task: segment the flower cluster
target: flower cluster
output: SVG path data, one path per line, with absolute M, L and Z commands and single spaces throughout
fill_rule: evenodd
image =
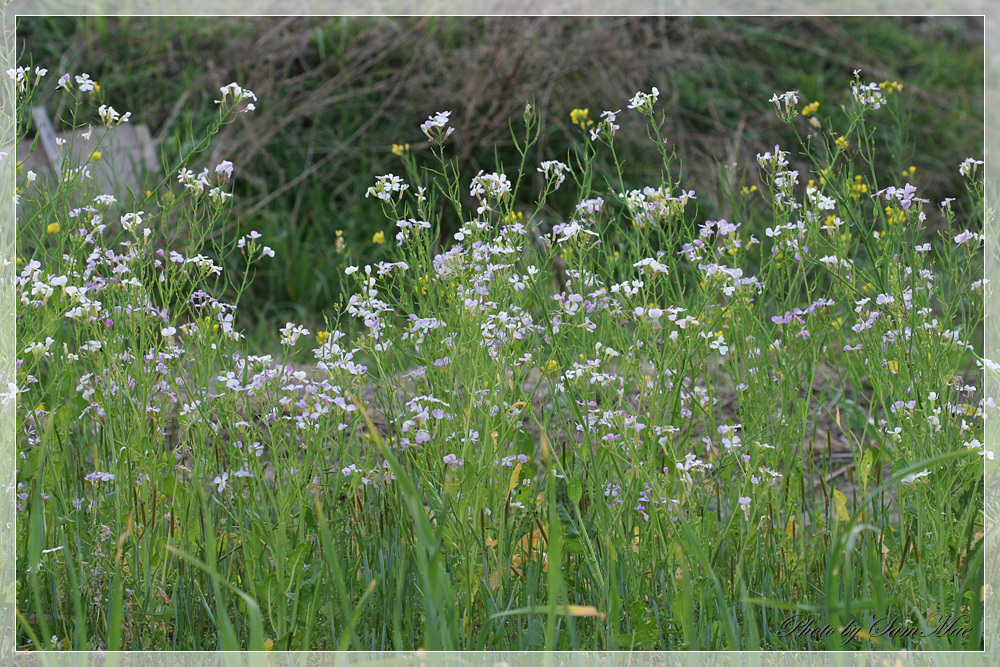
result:
M 257 96 L 250 90 L 244 88 L 235 82 L 229 84 L 220 88 L 222 95 L 221 100 L 215 100 L 215 104 L 225 105 L 228 98 L 231 96 L 233 105 L 236 105 L 247 100 L 253 100 L 253 102 L 248 103 L 241 111 L 245 113 L 256 110 L 255 102 L 257 102 Z
M 473 178 L 470 187 L 470 195 L 476 197 L 480 203 L 477 213 L 481 214 L 488 210 L 496 210 L 493 208 L 511 192 L 511 184 L 506 175 L 499 173 L 486 174 L 482 169 L 477 176 Z
M 399 196 L 410 187 L 403 182 L 401 178 L 391 173 L 377 177 L 375 185 L 368 188 L 365 197 L 373 196 L 384 201 L 391 202 L 396 196 L 397 192 Z
M 559 161 L 554 160 L 550 161 L 545 161 L 541 162 L 537 172 L 543 173 L 546 179 L 547 183 L 551 183 L 553 190 L 558 190 L 565 180 L 565 175 L 569 170 L 569 166 Z
M 108 127 L 130 121 L 131 112 L 126 112 L 123 116 L 111 106 L 107 105 L 101 105 L 99 109 L 99 115 L 103 123 Z
M 782 94 L 774 94 L 769 101 L 774 104 L 779 117 L 785 122 L 789 122 L 797 115 L 798 111 L 796 107 L 798 103 L 798 91 L 788 91 Z
M 19 92 L 24 92 L 28 86 L 28 77 L 31 73 L 31 67 L 18 66 L 20 67 L 8 69 L 6 73 L 10 78 L 14 80 L 16 86 Z M 34 72 L 35 76 L 33 85 L 37 85 L 41 78 L 47 74 L 48 70 L 40 67 L 35 67 Z
M 432 141 L 442 142 L 450 136 L 454 132 L 454 128 L 449 126 L 451 111 L 441 111 L 430 117 L 420 126 L 421 131 Z
M 854 82 L 851 88 L 852 94 L 856 102 L 864 109 L 878 110 L 886 102 L 879 84 L 872 82 L 865 84 L 861 83 L 859 78 L 860 70 L 854 70 Z
M 652 112 L 652 108 L 655 104 L 658 98 L 659 92 L 657 88 L 653 86 L 651 93 L 637 92 L 629 102 L 628 109 L 635 109 L 648 114 Z

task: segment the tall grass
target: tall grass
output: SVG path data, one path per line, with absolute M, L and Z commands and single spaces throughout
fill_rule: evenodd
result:
M 210 121 L 215 89 L 233 80 L 244 82 L 266 100 L 252 120 L 226 126 L 213 143 L 210 163 L 241 156 L 233 217 L 265 234 L 278 255 L 270 266 L 259 266 L 246 296 L 255 304 L 239 314 L 256 350 L 274 354 L 279 349 L 257 330 L 274 328 L 291 319 L 319 327 L 323 313 L 344 294 L 340 277 L 346 265 L 386 259 L 387 247 L 372 242 L 377 230 L 392 236 L 391 222 L 377 227 L 377 203 L 356 195 L 370 185 L 369 175 L 398 169 L 392 146 L 409 144 L 413 154 L 427 160 L 432 148 L 412 121 L 451 108 L 457 129 L 451 150 L 464 174 L 519 160 L 506 124 L 530 95 L 538 100 L 539 126 L 538 160 L 564 159 L 580 135 L 569 114 L 576 106 L 589 110 L 591 124 L 603 109 L 616 109 L 636 90 L 659 86 L 666 133 L 679 158 L 668 180 L 681 179 L 698 193 L 698 219 L 733 218 L 733 192 L 746 176 L 730 170 L 733 162 L 745 168 L 765 146 L 796 140 L 775 118 L 767 101 L 774 90 L 799 89 L 807 100 L 827 100 L 839 94 L 843 73 L 860 67 L 875 80 L 905 80 L 905 114 L 920 131 L 906 138 L 898 131 L 907 126 L 885 113 L 879 122 L 882 159 L 875 165 L 884 181 L 915 165 L 926 196 L 937 202 L 963 187 L 957 172 L 938 168 L 956 154 L 981 155 L 983 48 L 972 19 L 806 18 L 392 18 L 170 19 L 126 17 L 116 19 L 39 17 L 22 19 L 18 28 L 28 54 L 38 61 L 92 74 L 121 108 L 140 109 L 171 163 L 202 137 Z M 659 155 L 641 127 L 624 125 L 615 149 L 629 190 L 661 180 Z M 568 190 L 551 194 L 544 214 L 567 217 L 576 203 Z M 69 106 L 51 86 L 38 90 L 39 101 L 68 121 Z M 825 104 L 820 111 L 842 125 L 848 120 L 838 107 Z M 609 151 L 594 155 L 595 165 L 606 172 L 614 169 Z M 442 230 L 452 234 L 464 221 L 444 212 Z M 518 206 L 531 206 L 533 190 L 525 190 Z M 810 168 L 793 153 L 794 169 Z
M 851 648 L 980 649 L 983 643 L 983 414 L 980 385 L 982 166 L 954 158 L 966 189 L 945 205 L 923 199 L 918 177 L 882 181 L 877 124 L 903 104 L 897 85 L 842 77 L 842 90 L 819 108 L 845 108 L 843 120 L 816 112 L 790 91 L 770 101 L 807 169 L 793 170 L 792 152 L 773 146 L 746 169 L 752 179 L 732 187 L 732 220 L 700 220 L 666 129 L 659 91 L 641 92 L 575 130 L 565 157 L 539 159 L 541 103 L 531 99 L 508 124 L 514 161 L 467 172 L 453 152 L 452 117 L 435 113 L 420 126 L 429 151 L 398 150 L 399 176 L 371 174 L 367 195 L 385 214 L 384 259 L 343 270 L 344 300 L 322 331 L 291 321 L 274 333 L 282 358 L 253 356 L 233 316 L 255 270 L 281 258 L 247 220 L 232 217 L 233 164 L 205 162 L 204 142 L 193 142 L 164 180 L 140 196 L 95 192 L 85 170 L 60 181 L 20 174 L 18 430 L 18 645 L 33 649 L 579 649 L 794 650 Z M 662 175 L 636 190 L 629 180 L 616 141 L 628 125 L 648 133 Z M 235 84 L 227 86 L 208 136 L 255 117 L 248 106 L 267 103 Z M 71 76 L 62 94 L 79 119 L 106 97 Z M 548 203 L 558 195 L 578 203 L 569 217 L 551 217 Z M 25 77 L 19 109 L 29 109 L 34 79 Z M 302 348 L 312 353 L 309 365 L 285 363 Z M 446 215 L 462 222 L 447 234 Z

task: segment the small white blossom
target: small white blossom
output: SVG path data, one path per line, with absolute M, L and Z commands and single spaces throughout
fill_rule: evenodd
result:
M 127 213 L 121 217 L 121 223 L 123 228 L 129 232 L 133 232 L 136 226 L 141 225 L 143 221 L 141 216 L 145 214 L 142 210 L 136 213 Z
M 498 202 L 512 191 L 511 184 L 505 174 L 496 173 L 486 174 L 482 169 L 477 176 L 472 180 L 470 187 L 470 195 L 478 198 L 481 205 L 478 209 L 478 213 L 481 214 L 486 210 L 490 209 L 485 200 L 489 199 Z
M 25 354 L 29 354 L 35 357 L 36 360 L 40 359 L 49 355 L 49 350 L 54 341 L 51 337 L 47 337 L 44 342 L 38 342 L 30 344 L 24 351 Z
M 923 471 L 916 473 L 911 474 L 904 477 L 900 480 L 902 484 L 909 484 L 923 477 L 929 476 L 931 473 L 928 469 L 924 469 Z
M 984 161 L 980 160 L 976 160 L 973 158 L 969 157 L 962 162 L 959 168 L 960 175 L 967 177 L 971 177 L 977 170 L 979 165 L 984 165 Z
M 659 92 L 657 88 L 653 87 L 651 93 L 637 92 L 630 101 L 628 105 L 628 109 L 637 109 L 644 110 L 651 109 L 657 100 Z
M 453 127 L 446 127 L 449 122 L 451 111 L 442 111 L 428 118 L 420 127 L 421 131 L 430 139 L 435 139 L 442 141 L 455 131 Z
M 667 266 L 651 258 L 646 258 L 633 264 L 633 268 L 648 268 L 649 272 L 668 274 L 669 270 Z
M 783 120 L 787 121 L 794 117 L 797 113 L 795 107 L 798 102 L 798 91 L 788 91 L 782 94 L 774 94 L 769 101 L 775 105 L 779 117 Z
M 750 510 L 751 498 L 742 496 L 738 497 L 738 502 L 745 516 L 745 520 L 749 522 L 750 516 Z
M 410 187 L 402 181 L 402 179 L 390 173 L 377 177 L 375 185 L 368 188 L 365 197 L 374 196 L 384 201 L 391 201 L 393 198 L 393 193 L 401 193 Z
M 104 124 L 109 127 L 113 124 L 124 122 L 121 118 L 120 114 L 113 107 L 106 105 L 101 105 L 99 109 L 99 116 Z
M 95 82 L 91 80 L 89 74 L 85 73 L 78 75 L 75 78 L 81 92 L 86 92 L 93 91 L 95 86 Z
M 307 336 L 311 333 L 305 327 L 289 322 L 279 331 L 282 335 L 281 344 L 291 346 L 295 345 L 300 336 Z
M 251 90 L 243 88 L 235 82 L 233 82 L 219 89 L 222 94 L 222 100 L 215 100 L 215 104 L 224 104 L 228 96 L 232 94 L 233 102 L 235 105 L 246 100 L 250 100 L 257 101 L 257 97 Z M 255 105 L 251 103 L 247 105 L 244 111 L 251 111 L 255 109 Z
M 232 177 L 234 165 L 230 160 L 224 160 L 215 166 L 215 171 L 220 181 L 228 182 Z
M 558 190 L 561 185 L 565 180 L 565 172 L 569 171 L 569 166 L 559 161 L 554 160 L 550 161 L 541 161 L 538 172 L 543 173 L 548 181 L 553 181 L 553 190 Z

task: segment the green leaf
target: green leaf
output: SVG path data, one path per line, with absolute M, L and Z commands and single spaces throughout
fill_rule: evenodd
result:
M 283 595 L 275 573 L 271 573 L 267 577 L 261 590 L 264 592 L 264 599 L 267 605 L 269 615 L 273 617 L 276 613 L 280 615 L 284 613 Z
M 835 516 L 838 521 L 850 521 L 850 514 L 847 509 L 847 497 L 840 491 L 834 488 L 833 493 L 833 498 L 835 510 Z
M 629 606 L 629 619 L 632 626 L 631 643 L 638 647 L 648 650 L 654 648 L 659 637 L 658 627 L 646 607 L 644 602 L 637 600 Z M 625 643 L 624 635 L 621 639 L 623 646 Z
M 564 542 L 564 548 L 567 553 L 575 555 L 578 555 L 586 553 L 586 547 L 582 540 L 578 538 L 567 538 Z
M 318 528 L 316 513 L 314 508 L 310 506 L 305 508 L 305 513 L 304 518 L 306 530 L 311 534 L 315 534 L 317 532 Z
M 293 581 L 298 578 L 298 574 L 301 570 L 302 566 L 307 562 L 312 553 L 312 544 L 309 542 L 302 542 L 293 552 L 289 558 L 288 578 Z
M 582 484 L 579 478 L 573 477 L 575 478 L 567 478 L 567 491 L 569 499 L 575 504 L 579 504 L 582 497 Z
M 648 650 L 654 648 L 661 634 L 656 626 L 656 622 L 642 600 L 637 600 L 629 606 L 628 613 L 629 621 L 632 625 L 632 633 L 628 640 L 624 634 L 619 638 L 623 646 L 630 644 Z
M 864 453 L 858 468 L 858 474 L 863 494 L 866 490 L 872 467 L 877 460 L 880 452 L 877 448 L 869 448 Z
M 571 539 L 580 538 L 580 533 L 575 523 L 572 519 L 567 509 L 562 505 L 558 505 L 556 510 L 566 538 Z

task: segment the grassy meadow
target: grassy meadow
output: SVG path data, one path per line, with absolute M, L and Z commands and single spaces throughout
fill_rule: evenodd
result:
M 897 21 L 806 22 L 831 44 L 850 39 L 885 77 L 805 48 L 796 36 L 801 24 L 731 20 L 489 22 L 332 19 L 295 32 L 293 23 L 239 24 L 243 33 L 306 58 L 276 58 L 214 82 L 186 64 L 224 25 L 166 22 L 156 42 L 143 21 L 32 19 L 20 25 L 24 56 L 10 76 L 18 98 L 17 137 L 41 152 L 30 109 L 45 103 L 59 126 L 103 134 L 129 123 L 148 123 L 159 141 L 163 169 L 136 190 L 101 191 L 91 173 L 101 155 L 58 165 L 60 175 L 17 169 L 17 242 L 16 475 L 17 647 L 26 650 L 982 650 L 984 627 L 984 432 L 984 330 L 982 117 L 975 105 L 975 57 Z M 549 78 L 530 42 L 567 32 L 618 39 L 620 58 L 671 39 L 716 45 L 697 65 L 719 77 L 695 90 L 669 74 L 582 78 L 593 54 L 568 50 L 560 77 Z M 485 86 L 458 87 L 458 54 L 492 61 L 507 92 L 490 103 Z M 525 45 L 516 68 L 498 49 L 470 55 L 469 31 L 482 28 L 484 45 Z M 750 49 L 763 30 L 801 60 Z M 396 135 L 369 146 L 357 139 L 382 117 Z M 249 43 L 235 38 L 219 49 L 249 61 Z M 420 91 L 435 91 L 433 110 L 415 106 Z M 940 61 L 930 70 L 914 55 L 919 46 Z M 964 92 L 939 101 L 934 90 L 960 85 Z M 871 56 L 877 42 L 900 60 Z M 605 54 L 605 74 L 624 66 Z

